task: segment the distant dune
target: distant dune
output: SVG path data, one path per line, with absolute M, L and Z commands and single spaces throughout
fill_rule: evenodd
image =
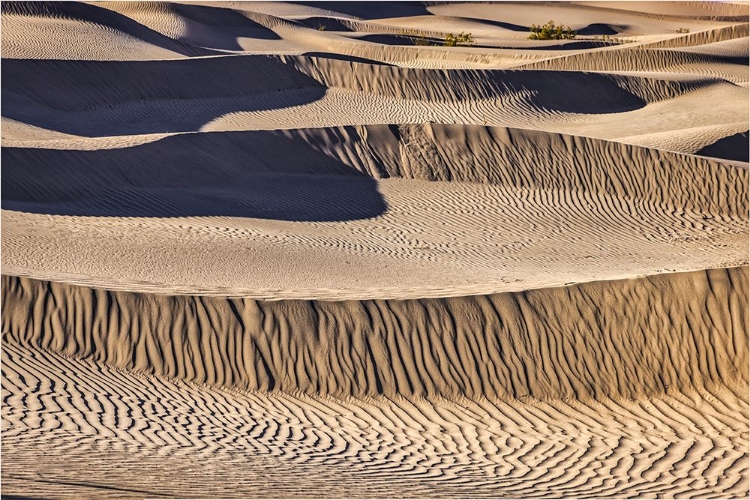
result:
M 749 39 L 747 2 L 497 2 L 493 3 L 345 2 L 3 2 L 2 7 L 2 495 L 55 498 L 234 497 L 686 497 L 743 498 L 749 495 L 748 226 Z M 529 40 L 529 27 L 552 19 L 579 32 L 573 40 Z M 473 44 L 444 47 L 446 34 L 472 33 Z

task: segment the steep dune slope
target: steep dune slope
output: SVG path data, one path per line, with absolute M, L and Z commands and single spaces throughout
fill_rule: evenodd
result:
M 80 199 L 106 188 L 190 187 L 261 173 L 359 176 L 489 184 L 512 189 L 567 190 L 642 200 L 652 204 L 737 217 L 747 212 L 747 170 L 699 157 L 658 151 L 606 141 L 517 129 L 428 124 L 424 125 L 383 125 L 236 133 L 204 133 L 197 136 L 181 135 L 121 150 L 82 151 L 27 148 L 4 148 L 3 160 L 18 165 L 2 182 L 7 202 L 48 202 L 59 198 Z M 45 165 L 56 163 L 56 181 L 50 185 L 40 175 Z M 157 171 L 148 165 L 148 157 L 163 158 Z M 184 154 L 192 144 L 196 146 L 196 153 Z
M 8 340 L 139 372 L 235 389 L 363 397 L 380 395 L 413 397 L 574 399 L 586 401 L 604 398 L 635 399 L 659 394 L 700 392 L 720 384 L 740 390 L 747 382 L 748 351 L 746 341 L 747 268 L 731 268 L 624 281 L 611 281 L 499 295 L 401 301 L 327 302 L 178 297 L 113 292 L 19 278 L 4 278 L 3 329 Z
M 86 495 L 126 497 L 181 492 L 187 483 L 207 495 L 265 495 L 269 490 L 295 497 L 300 479 L 305 481 L 304 495 L 380 496 L 385 495 L 496 496 L 498 489 L 524 496 L 644 495 L 734 497 L 747 490 L 747 267 L 492 296 L 420 301 L 303 302 L 140 295 L 6 277 L 3 284 L 4 445 L 13 450 L 14 461 L 3 468 L 3 478 L 13 492 L 29 491 L 51 477 L 46 491 L 60 497 Z M 37 440 L 54 446 L 43 458 L 35 454 Z M 29 475 L 30 463 L 46 467 L 42 477 Z M 167 479 L 179 470 L 179 486 Z M 70 432 L 79 437 L 71 448 Z M 200 485 L 210 475 L 210 486 Z
M 748 91 L 724 80 L 705 76 L 678 78 L 666 73 L 624 74 L 599 74 L 564 71 L 418 70 L 316 57 L 233 56 L 174 61 L 131 62 L 4 60 L 2 69 L 11 82 L 3 94 L 3 109 L 7 118 L 49 131 L 81 136 L 78 140 L 47 142 L 28 132 L 29 141 L 4 136 L 4 145 L 51 148 L 94 149 L 130 146 L 156 139 L 149 135 L 199 131 L 233 131 L 325 127 L 354 124 L 411 123 L 460 123 L 534 129 L 613 140 L 676 151 L 693 153 L 735 132 L 738 122 L 747 122 Z M 679 141 L 686 128 L 704 127 L 704 133 L 692 136 L 691 141 Z M 45 91 L 53 81 L 58 93 Z M 246 83 L 237 87 L 238 78 Z
M 692 270 L 747 263 L 747 169 L 726 163 L 597 140 L 522 130 L 440 125 L 377 126 L 182 135 L 128 148 L 88 151 L 4 148 L 2 162 L 18 166 L 4 176 L 4 267 L 24 275 L 133 290 L 168 290 L 179 293 L 233 293 L 257 297 L 340 298 L 411 297 L 495 292 L 656 273 L 666 270 Z M 154 156 L 161 160 L 158 170 L 149 163 Z M 608 244 L 615 234 L 619 245 Z M 302 254 L 307 266 L 298 265 Z

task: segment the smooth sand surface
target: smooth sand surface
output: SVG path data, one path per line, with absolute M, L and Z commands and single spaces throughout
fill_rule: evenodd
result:
M 457 3 L 207 2 L 6 3 L 2 4 L 2 385 L 3 493 L 36 497 L 745 497 L 750 494 L 748 427 L 748 4 L 696 2 Z M 579 31 L 576 40 L 532 41 L 527 27 L 553 19 Z M 436 41 L 461 30 L 474 34 L 474 46 L 414 46 L 411 36 Z

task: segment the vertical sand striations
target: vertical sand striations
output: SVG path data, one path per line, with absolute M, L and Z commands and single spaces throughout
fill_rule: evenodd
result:
M 406 397 L 579 399 L 619 398 L 634 399 L 661 394 L 703 392 L 721 385 L 742 392 L 748 384 L 747 267 L 739 267 L 603 282 L 503 294 L 439 299 L 347 301 L 261 301 L 247 299 L 156 295 L 109 291 L 3 275 L 3 341 L 21 343 L 144 373 L 235 389 L 361 397 L 381 395 Z
M 377 179 L 393 177 L 420 180 L 483 183 L 518 189 L 562 190 L 605 195 L 643 201 L 656 207 L 697 212 L 722 217 L 744 217 L 748 210 L 748 169 L 727 162 L 598 139 L 523 129 L 469 125 L 425 124 L 361 125 L 279 131 L 254 131 L 171 136 L 154 142 L 123 149 L 87 151 L 4 147 L 1 160 L 15 166 L 6 173 L 2 186 L 7 201 L 46 202 L 64 199 L 82 199 L 112 188 L 194 188 L 243 178 L 255 173 L 270 173 L 366 175 Z M 160 168 L 156 171 L 148 164 L 152 157 L 160 157 Z M 55 171 L 49 172 L 48 164 L 55 164 Z M 55 176 L 55 183 L 49 183 L 49 176 Z

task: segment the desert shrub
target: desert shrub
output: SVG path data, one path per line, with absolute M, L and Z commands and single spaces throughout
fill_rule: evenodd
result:
M 474 43 L 473 37 L 471 33 L 466 33 L 462 32 L 458 35 L 455 35 L 452 33 L 447 34 L 444 41 L 444 45 L 450 47 L 461 45 L 470 45 Z
M 400 30 L 397 34 L 407 37 L 412 40 L 413 44 L 419 46 L 430 46 L 434 45 L 430 39 L 423 32 L 412 29 L 410 30 Z
M 681 27 L 676 30 L 677 33 L 688 33 L 691 31 L 687 28 L 685 28 Z
M 551 20 L 542 26 L 534 24 L 529 28 L 531 32 L 528 38 L 535 40 L 550 40 L 573 39 L 577 36 L 577 32 L 573 31 L 569 26 L 565 27 L 556 25 L 554 21 Z
M 318 30 L 319 31 L 324 31 L 326 30 L 326 26 L 324 25 L 319 25 Z

